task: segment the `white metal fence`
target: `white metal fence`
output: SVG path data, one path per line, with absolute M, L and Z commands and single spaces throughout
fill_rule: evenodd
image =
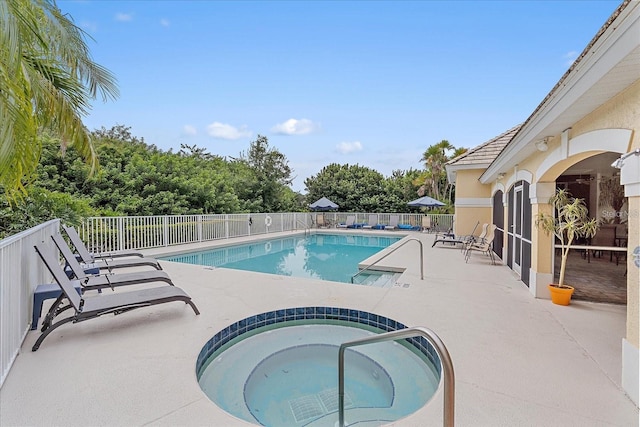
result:
M 316 227 L 316 213 L 264 213 L 166 216 L 110 217 L 94 217 L 86 219 L 79 231 L 91 251 L 106 251 L 150 248 L 278 232 L 302 230 Z M 44 241 L 49 242 L 50 236 L 60 232 L 60 220 L 53 220 L 0 241 L 0 351 L 1 387 L 18 353 L 31 324 L 34 291 L 39 284 L 50 282 L 50 275 L 34 250 L 34 244 Z M 356 216 L 356 223 L 366 223 L 370 215 L 376 215 L 379 223 L 388 224 L 392 215 L 397 215 L 400 223 L 419 227 L 422 223 L 423 214 L 412 214 L 323 212 L 324 218 L 334 224 L 345 222 L 348 216 Z M 432 228 L 439 230 L 447 230 L 453 227 L 453 215 L 430 215 Z
M 308 213 L 252 213 L 250 214 L 223 214 L 201 215 L 106 217 L 95 217 L 87 218 L 80 229 L 80 235 L 91 251 L 107 251 L 141 249 L 175 245 L 286 231 L 294 231 L 313 227 L 313 216 Z
M 80 229 L 80 235 L 91 251 L 100 252 L 123 250 L 143 249 L 255 235 L 314 228 L 316 224 L 316 213 L 267 213 L 155 216 L 109 217 L 95 217 L 87 218 Z M 365 213 L 323 212 L 324 218 L 332 224 L 345 223 L 348 216 L 356 216 L 355 223 L 367 223 L 369 215 L 376 215 L 379 224 L 389 224 L 391 216 L 398 215 L 399 223 L 418 227 L 422 226 L 422 214 L 398 213 L 381 213 L 375 214 Z M 432 229 L 443 231 L 453 228 L 453 214 L 429 214 Z
M 0 241 L 0 348 L 1 368 L 0 387 L 1 387 L 20 349 L 22 343 L 31 325 L 33 297 L 34 291 L 37 285 L 50 282 L 50 276 L 44 265 L 39 259 L 34 249 L 35 244 L 44 241 L 49 241 L 51 235 L 59 233 L 60 227 L 60 220 L 53 220 Z

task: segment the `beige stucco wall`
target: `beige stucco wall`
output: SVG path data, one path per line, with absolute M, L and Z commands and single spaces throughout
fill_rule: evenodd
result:
M 568 134 L 569 138 L 574 139 L 579 136 L 593 131 L 607 129 L 629 129 L 634 130 L 631 140 L 624 152 L 640 147 L 640 79 L 631 86 L 591 113 L 572 125 Z M 569 167 L 585 159 L 597 154 L 611 150 L 607 145 L 607 141 L 602 141 L 601 151 L 593 151 L 583 152 L 562 160 L 549 169 L 539 171 L 539 167 L 546 157 L 561 145 L 561 134 L 550 135 L 548 142 L 548 150 L 544 152 L 537 152 L 518 165 L 518 170 L 530 172 L 533 176 L 532 182 L 552 182 Z M 513 184 L 513 172 L 506 176 L 504 180 L 510 184 L 507 188 Z M 539 172 L 543 172 L 538 176 Z
M 491 205 L 492 203 L 490 186 L 481 184 L 478 179 L 485 169 L 473 169 L 471 170 L 458 170 L 456 174 L 456 193 L 455 214 L 454 233 L 458 235 L 467 235 L 471 234 L 476 224 L 480 221 L 480 225 L 491 222 L 492 218 L 492 212 Z M 480 226 L 475 230 L 475 234 L 479 234 Z
M 491 198 L 491 186 L 480 183 L 479 179 L 485 169 L 470 169 L 468 170 L 458 170 L 456 180 L 456 201 L 466 198 Z
M 570 157 L 554 160 L 548 165 L 550 157 L 562 145 L 563 135 L 552 135 L 548 142 L 549 149 L 545 152 L 536 152 L 500 179 L 506 193 L 517 180 L 524 179 L 539 188 L 545 187 L 547 191 L 558 176 L 571 166 L 582 160 L 603 152 L 612 151 L 624 153 L 640 147 L 640 79 L 632 85 L 579 121 L 572 125 L 565 135 L 575 154 Z M 456 187 L 456 216 L 455 233 L 460 234 L 468 234 L 478 220 L 483 223 L 492 221 L 492 199 L 491 189 L 496 184 L 484 185 L 477 180 L 484 170 L 457 170 Z M 635 265 L 633 256 L 628 256 L 627 293 L 627 341 L 637 349 L 640 345 L 640 269 Z M 552 237 L 534 227 L 532 234 L 533 249 L 531 270 L 541 280 L 552 277 Z M 629 142 L 615 144 L 605 138 L 597 149 L 581 150 L 577 137 L 593 132 L 612 129 L 631 129 L 631 138 Z M 631 197 L 628 202 L 629 236 L 628 245 L 631 253 L 635 247 L 640 247 L 640 197 Z M 542 210 L 550 212 L 550 208 L 545 202 L 549 197 L 532 193 L 532 213 L 534 220 L 537 213 Z M 538 283 L 537 287 L 541 293 L 543 283 Z
M 532 253 L 531 266 L 536 266 L 535 270 L 539 273 L 544 273 L 551 274 L 553 265 L 552 260 L 553 249 L 552 244 L 554 237 L 543 232 L 538 232 L 534 225 L 532 232 Z M 551 207 L 548 203 L 532 204 L 532 221 L 535 225 L 535 219 L 540 212 L 551 215 Z
M 552 212 L 546 201 L 554 191 L 556 178 L 573 165 L 585 159 L 604 152 L 613 152 L 624 154 L 640 147 L 640 79 L 633 84 L 560 134 L 549 135 L 547 152 L 537 151 L 509 171 L 496 182 L 484 186 L 478 179 L 484 170 L 457 170 L 456 187 L 456 234 L 468 234 L 478 220 L 482 223 L 492 221 L 492 190 L 501 187 L 506 194 L 519 179 L 531 183 L 530 192 L 532 207 L 532 253 L 530 277 L 530 289 L 533 295 L 540 298 L 548 298 L 547 284 L 553 280 L 553 237 L 536 228 L 534 224 L 536 215 L 539 211 Z M 638 366 L 640 358 L 640 276 L 640 259 L 633 257 L 633 250 L 640 251 L 640 196 L 633 196 L 628 199 L 627 206 L 628 212 L 629 254 L 627 262 L 627 311 L 626 336 L 623 342 L 623 386 L 633 399 L 637 399 L 638 387 Z M 505 212 L 505 224 L 509 222 Z M 505 241 L 504 248 L 509 251 Z
M 633 129 L 632 137 L 627 152 L 640 147 L 640 79 L 630 87 L 577 123 L 572 128 L 572 136 L 599 129 L 616 128 Z M 640 347 L 640 270 L 634 263 L 633 256 L 628 256 L 627 265 L 627 340 L 636 347 Z M 640 245 L 640 197 L 631 197 L 628 202 L 629 215 L 628 228 L 629 234 L 628 247 L 632 250 Z
M 617 146 L 618 151 L 627 152 L 640 147 L 640 79 L 625 90 L 572 126 L 567 135 L 569 141 L 574 140 L 572 148 L 580 150 L 574 139 L 590 132 L 611 129 L 632 129 L 630 142 L 623 147 Z M 545 152 L 537 152 L 521 163 L 501 180 L 505 185 L 505 193 L 518 180 L 527 175 L 531 176 L 531 184 L 554 182 L 566 169 L 584 159 L 603 152 L 612 151 L 613 143 L 603 139 L 601 149 L 582 152 L 556 162 L 550 167 L 544 167 L 545 159 L 561 146 L 563 135 L 557 134 L 551 136 L 548 142 L 549 149 Z M 640 347 L 640 269 L 636 267 L 632 255 L 628 261 L 627 292 L 628 299 L 627 308 L 627 340 L 636 347 Z M 551 275 L 552 261 L 551 237 L 533 227 L 532 234 L 533 251 L 532 256 L 532 270 L 544 277 Z M 628 203 L 629 225 L 629 247 L 631 251 L 640 245 L 640 198 L 630 198 Z M 533 217 L 540 210 L 548 210 L 543 198 L 533 199 L 532 211 Z M 480 192 L 477 188 L 463 181 L 470 191 Z
M 571 135 L 573 137 L 590 131 L 599 129 L 616 128 L 635 129 L 633 146 L 638 148 L 638 133 L 640 130 L 640 78 L 635 83 L 584 118 L 572 126 Z
M 455 215 L 454 234 L 464 236 L 472 234 L 472 231 L 478 222 L 480 223 L 473 234 L 477 235 L 480 234 L 482 224 L 491 223 L 492 219 L 492 213 L 491 208 L 487 207 L 488 208 L 456 208 Z

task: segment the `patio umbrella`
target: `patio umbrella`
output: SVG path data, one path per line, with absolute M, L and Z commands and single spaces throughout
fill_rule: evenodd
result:
M 309 208 L 314 211 L 326 211 L 331 210 L 338 209 L 339 206 L 325 197 L 321 198 L 315 202 L 309 205 Z
M 445 203 L 439 201 L 435 199 L 428 196 L 425 196 L 418 199 L 408 202 L 408 206 L 413 207 L 432 207 L 445 206 Z

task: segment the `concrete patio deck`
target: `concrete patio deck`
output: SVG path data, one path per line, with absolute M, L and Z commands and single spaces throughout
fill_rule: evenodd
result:
M 280 308 L 317 305 L 354 308 L 380 314 L 408 325 L 429 327 L 441 337 L 452 356 L 456 378 L 456 425 L 466 426 L 638 426 L 638 409 L 621 389 L 621 345 L 625 327 L 626 306 L 575 301 L 568 307 L 555 306 L 549 300 L 536 300 L 506 266 L 492 265 L 486 256 L 475 253 L 466 265 L 460 250 L 449 247 L 431 247 L 434 235 L 414 232 L 410 235 L 425 242 L 425 279 L 419 279 L 417 243 L 409 243 L 386 259 L 385 264 L 409 268 L 400 280 L 403 286 L 383 289 L 230 270 L 163 262 L 164 270 L 193 297 L 202 314 L 196 317 L 190 307 L 176 302 L 61 327 L 49 336 L 36 353 L 30 351 L 39 331 L 30 331 L 0 393 L 0 426 L 45 425 L 83 426 L 88 425 L 184 425 L 241 426 L 250 425 L 234 418 L 213 404 L 200 389 L 195 376 L 196 358 L 204 343 L 226 325 L 251 315 Z M 442 390 L 425 408 L 391 425 L 398 426 L 442 426 Z M 166 249 L 148 252 L 157 255 Z

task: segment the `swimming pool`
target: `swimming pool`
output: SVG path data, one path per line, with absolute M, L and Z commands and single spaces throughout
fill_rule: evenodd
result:
M 240 320 L 217 333 L 206 343 L 199 355 L 196 365 L 197 380 L 207 396 L 221 408 L 240 419 L 266 426 L 334 426 L 338 416 L 337 371 L 338 347 L 345 342 L 375 334 L 406 328 L 403 324 L 373 313 L 334 307 L 298 307 L 271 311 Z M 402 418 L 421 408 L 432 398 L 438 387 L 441 375 L 440 359 L 428 340 L 419 338 L 368 345 L 346 350 L 345 356 L 345 419 L 349 423 L 372 426 L 382 425 Z
M 400 240 L 404 236 L 388 236 L 333 234 L 316 233 L 305 236 L 294 236 L 208 250 L 168 256 L 160 259 L 171 261 L 214 267 L 220 267 L 289 276 L 351 283 L 351 279 L 358 271 L 358 264 L 383 249 Z M 390 279 L 396 276 L 392 274 Z M 383 280 L 382 285 L 387 284 Z

